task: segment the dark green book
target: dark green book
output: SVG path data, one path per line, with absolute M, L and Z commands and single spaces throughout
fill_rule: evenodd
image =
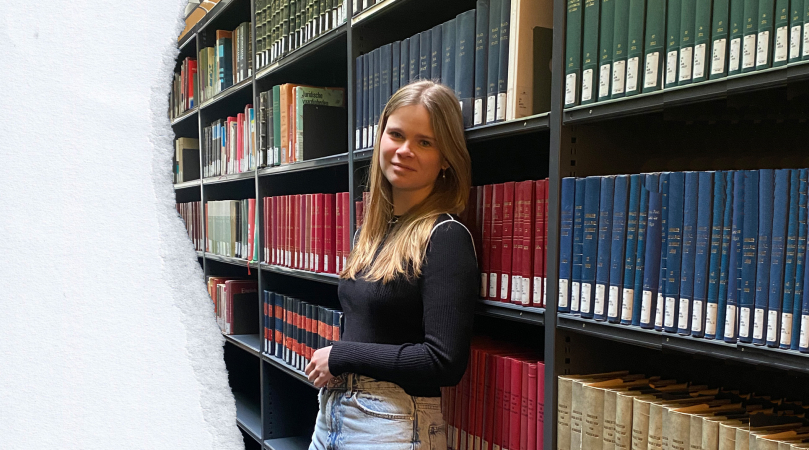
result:
M 499 122 L 506 120 L 507 102 L 507 92 L 509 73 L 509 45 L 511 34 L 511 26 L 510 21 L 512 0 L 501 0 L 500 21 L 500 27 L 499 31 L 500 37 L 500 46 L 499 51 L 497 89 L 497 103 L 495 113 L 495 121 Z
M 744 32 L 744 8 L 745 0 L 730 0 L 730 17 L 729 22 L 730 26 L 729 37 L 730 45 L 729 52 L 728 75 L 733 75 L 741 73 L 741 64 L 742 40 Z
M 280 165 L 281 159 L 280 150 L 281 152 L 281 129 L 280 84 L 272 87 L 272 99 L 271 99 L 273 111 L 272 116 L 272 125 L 273 129 L 272 133 L 273 139 L 273 165 L 277 166 Z
M 771 67 L 773 58 L 774 27 L 774 23 L 776 19 L 775 4 L 775 0 L 759 0 L 758 7 L 758 21 L 757 42 L 755 66 L 756 69 L 763 69 Z M 787 4 L 783 6 L 783 14 L 784 18 L 788 23 L 788 17 L 787 13 L 788 7 L 788 0 Z
M 454 90 L 455 72 L 455 52 L 456 30 L 456 19 L 453 18 L 442 25 L 442 54 L 441 77 L 441 83 Z
M 772 67 L 778 67 L 788 64 L 789 52 L 789 28 L 791 12 L 789 0 L 775 0 L 775 9 L 774 28 L 775 32 L 774 41 L 774 46 L 772 52 Z
M 615 10 L 615 0 L 601 0 L 600 24 L 599 61 L 599 79 L 598 100 L 604 100 L 609 98 L 611 85 L 612 71 L 612 59 L 614 30 Z
M 804 0 L 790 0 L 790 19 L 789 56 L 788 61 L 791 62 L 801 61 L 801 49 L 803 22 L 803 16 Z
M 611 98 L 619 98 L 625 96 L 626 66 L 627 62 L 628 40 L 628 29 L 630 0 L 612 0 L 614 8 L 614 20 L 612 46 L 612 85 L 610 95 Z
M 666 0 L 647 0 L 646 7 L 646 25 L 644 43 L 644 64 L 643 85 L 642 92 L 652 92 L 662 89 L 662 76 L 665 58 L 663 56 L 666 41 L 665 26 Z
M 742 55 L 741 59 L 742 65 L 742 73 L 750 72 L 755 70 L 756 54 L 756 40 L 758 32 L 759 14 L 758 15 L 759 4 L 759 0 L 744 0 L 743 15 L 743 23 L 742 30 L 743 34 L 742 43 Z
M 499 55 L 500 44 L 499 40 L 500 20 L 500 16 L 502 0 L 491 0 L 489 10 L 489 44 L 487 58 L 487 73 L 486 110 L 485 123 L 493 123 L 495 119 L 497 89 L 498 85 Z
M 712 0 L 696 0 L 695 6 L 694 47 L 694 53 L 692 71 L 692 82 L 696 83 L 707 79 L 708 73 L 708 52 L 710 48 L 711 30 L 711 18 Z
M 665 88 L 676 86 L 679 62 L 679 50 L 681 38 L 680 34 L 681 16 L 681 0 L 669 0 L 666 5 L 667 12 L 666 16 L 666 64 L 664 86 Z
M 729 16 L 730 0 L 714 0 L 711 31 L 711 62 L 709 79 L 716 79 L 726 77 L 728 70 L 728 39 L 730 27 Z
M 806 25 L 809 24 L 809 0 L 804 0 L 803 11 L 803 28 L 802 43 L 801 60 L 809 60 L 809 27 Z
M 680 35 L 679 61 L 678 74 L 678 85 L 685 85 L 691 83 L 694 46 L 695 23 L 696 17 L 696 0 L 681 0 Z
M 646 9 L 646 0 L 629 0 L 628 25 L 628 38 L 627 61 L 625 84 L 625 95 L 629 96 L 640 93 L 642 74 L 641 70 L 643 61 L 645 13 Z
M 580 101 L 580 93 L 578 86 L 581 77 L 582 37 L 582 29 L 583 9 L 582 0 L 567 0 L 567 13 L 565 53 L 566 54 L 565 71 L 565 88 L 564 107 L 570 107 L 578 105 Z
M 600 0 L 585 0 L 584 7 L 584 30 L 582 40 L 582 60 L 581 103 L 582 105 L 591 103 L 595 101 L 596 97 L 594 82 L 594 77 L 598 67 L 599 47 L 599 38 Z
M 489 17 L 489 0 L 477 0 L 476 5 L 475 41 L 474 60 L 474 66 L 473 127 L 485 124 L 485 105 L 487 94 L 487 70 L 489 39 L 488 23 Z

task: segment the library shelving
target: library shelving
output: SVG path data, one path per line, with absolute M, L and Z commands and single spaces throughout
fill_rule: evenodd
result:
M 679 374 L 700 370 L 733 378 L 752 371 L 785 380 L 784 387 L 796 387 L 809 376 L 809 360 L 805 354 L 746 344 L 733 344 L 591 320 L 557 311 L 559 269 L 560 191 L 562 178 L 684 170 L 717 170 L 803 167 L 809 86 L 809 62 L 800 62 L 628 97 L 565 108 L 565 39 L 568 1 L 554 0 L 549 112 L 466 129 L 466 138 L 473 165 L 473 186 L 548 178 L 546 308 L 534 308 L 476 298 L 476 331 L 524 344 L 544 352 L 545 384 L 544 449 L 556 448 L 556 379 L 558 375 L 620 369 L 622 363 L 650 373 L 676 361 Z M 183 58 L 197 55 L 202 48 L 214 45 L 215 30 L 232 30 L 245 21 L 252 24 L 252 75 L 170 120 L 177 137 L 198 138 L 208 124 L 243 110 L 248 103 L 258 108 L 260 94 L 281 83 L 295 83 L 344 88 L 346 101 L 345 142 L 337 142 L 327 156 L 176 184 L 177 202 L 255 199 L 259 231 L 264 227 L 262 198 L 280 195 L 349 192 L 349 236 L 355 231 L 355 201 L 361 201 L 372 151 L 355 142 L 356 58 L 377 48 L 431 28 L 476 7 L 476 0 L 343 0 L 345 20 L 256 71 L 256 10 L 267 2 L 244 0 L 223 0 L 179 42 L 178 71 Z M 307 448 L 317 410 L 316 391 L 300 370 L 263 351 L 259 334 L 226 336 L 226 359 L 237 404 L 238 422 L 251 449 L 301 450 Z M 197 251 L 205 276 L 224 276 L 257 279 L 259 294 L 268 289 L 328 307 L 337 307 L 337 276 L 265 263 L 260 251 L 257 260 L 233 258 Z M 262 249 L 264 236 L 257 232 L 258 249 Z M 263 308 L 257 295 L 256 309 Z

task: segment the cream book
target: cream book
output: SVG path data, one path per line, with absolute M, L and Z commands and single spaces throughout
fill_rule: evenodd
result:
M 510 21 L 508 69 L 506 100 L 506 120 L 512 120 L 534 114 L 534 85 L 535 77 L 540 77 L 544 74 L 535 73 L 535 66 L 534 58 L 539 52 L 535 51 L 534 45 L 545 46 L 549 49 L 552 42 L 534 41 L 534 28 L 543 28 L 549 30 L 553 29 L 553 2 L 549 0 L 512 0 Z M 549 79 L 550 71 L 548 67 L 547 74 Z M 553 34 L 547 33 L 549 37 Z

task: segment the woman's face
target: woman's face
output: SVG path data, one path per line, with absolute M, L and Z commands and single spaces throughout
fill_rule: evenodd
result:
M 380 166 L 384 175 L 395 190 L 406 191 L 412 191 L 431 190 L 441 170 L 447 167 L 440 152 L 430 121 L 429 113 L 422 104 L 400 107 L 389 116 L 380 141 Z

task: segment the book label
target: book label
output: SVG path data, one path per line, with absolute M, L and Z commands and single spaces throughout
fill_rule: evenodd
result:
M 501 280 L 500 299 L 503 300 L 507 300 L 508 298 L 509 293 L 508 289 L 509 281 L 509 275 L 504 273 L 505 274 L 501 274 Z
M 665 301 L 663 295 L 659 292 L 657 298 L 656 310 L 655 327 L 663 327 L 664 305 Z
M 634 289 L 623 289 L 623 302 L 621 306 L 621 321 L 630 321 L 632 318 L 632 313 L 634 294 Z
M 692 321 L 691 326 L 691 331 L 696 332 L 702 332 L 702 300 L 694 300 L 693 303 Z
M 702 43 L 695 46 L 693 64 L 693 78 L 700 78 L 704 76 L 705 68 L 705 56 L 706 44 Z
M 742 69 L 745 69 L 754 67 L 755 60 L 756 44 L 756 34 L 751 34 L 743 37 L 743 41 L 742 54 Z
M 798 25 L 791 28 L 790 45 L 789 58 L 792 59 L 800 57 L 801 37 L 801 27 L 802 26 Z
M 619 290 L 619 286 L 610 286 L 609 290 L 608 307 L 608 317 L 613 318 L 618 316 L 618 306 L 620 303 Z
M 575 104 L 576 82 L 576 73 L 571 73 L 566 75 L 565 92 L 565 106 Z
M 756 59 L 756 66 L 765 65 L 767 64 L 768 58 L 769 31 L 763 31 L 758 34 L 757 42 Z
M 775 45 L 774 60 L 778 62 L 787 60 L 788 52 L 788 26 L 784 26 L 776 29 L 776 40 Z
M 540 304 L 541 297 L 542 299 L 541 286 L 543 286 L 541 277 L 534 277 L 533 300 L 534 304 Z M 573 283 L 573 290 L 578 296 L 579 290 L 578 283 Z M 575 307 L 574 311 L 578 311 L 579 304 L 578 297 L 575 297 Z M 572 303 L 570 308 L 574 308 L 573 303 Z
M 524 305 L 529 305 L 531 301 L 530 283 L 530 279 L 526 278 L 520 277 L 522 287 L 521 288 L 521 300 Z
M 625 88 L 626 92 L 633 92 L 637 90 L 637 75 L 639 59 L 638 57 L 633 57 L 628 60 L 626 72 L 626 84 Z
M 355 148 L 361 148 L 359 147 L 361 144 L 361 134 L 359 129 L 357 129 L 355 133 Z
M 542 300 L 541 302 L 543 305 L 546 304 L 547 286 L 547 278 L 543 278 L 542 281 L 542 287 L 543 285 L 542 294 Z M 535 302 L 537 302 L 536 300 L 535 298 Z
M 505 120 L 506 112 L 506 103 L 507 93 L 498 93 L 497 98 L 496 116 L 496 120 L 500 121 Z
M 644 290 L 642 294 L 641 317 L 641 323 L 646 324 L 650 323 L 651 318 L 652 298 L 652 292 Z
M 612 95 L 624 93 L 626 75 L 626 61 L 624 60 L 613 62 L 612 87 Z
M 790 345 L 792 340 L 792 314 L 786 312 L 782 314 L 782 320 L 780 334 L 780 345 Z
M 487 296 L 488 289 L 487 284 L 487 278 L 488 278 L 486 273 L 481 273 L 481 280 L 480 295 L 482 298 L 486 298 Z
M 736 305 L 727 305 L 726 311 L 725 330 L 724 337 L 731 338 L 735 336 L 736 332 L 735 328 L 736 322 Z
M 588 101 L 592 99 L 592 83 L 593 69 L 588 69 L 583 72 L 582 81 L 582 101 Z
M 804 23 L 803 36 L 803 45 L 802 56 L 809 56 L 809 23 L 805 24 Z
M 805 348 L 809 347 L 809 315 L 802 315 L 801 320 L 800 334 L 799 345 L 800 348 Z
M 680 54 L 679 72 L 679 76 L 678 81 L 686 81 L 691 79 L 692 72 L 693 52 L 693 47 L 689 46 L 681 49 Z
M 675 327 L 674 320 L 674 309 L 676 305 L 676 299 L 673 297 L 666 297 L 665 302 L 665 308 L 664 312 L 665 318 L 664 327 Z
M 473 126 L 483 125 L 483 98 L 479 99 L 475 99 L 474 106 L 474 119 Z
M 596 287 L 595 297 L 594 312 L 595 315 L 604 315 L 605 291 L 605 285 L 601 284 L 597 284 Z
M 580 311 L 583 313 L 590 313 L 590 302 L 592 291 L 592 287 L 590 283 L 582 283 L 581 290 Z
M 487 97 L 486 108 L 487 108 L 486 113 L 486 123 L 490 123 L 495 121 L 496 103 L 496 97 L 493 95 Z
M 644 78 L 644 87 L 648 88 L 657 86 L 658 77 L 659 61 L 659 52 L 653 52 L 646 55 L 646 64 Z
M 599 92 L 598 97 L 600 98 L 609 96 L 609 85 L 611 73 L 610 72 L 611 64 L 605 64 L 600 66 L 599 85 Z
M 726 39 L 717 39 L 713 44 L 712 61 L 711 70 L 711 74 L 718 74 L 723 72 L 725 64 L 726 44 Z
M 511 280 L 511 284 L 512 288 L 511 293 L 511 300 L 515 302 L 522 302 L 521 297 L 522 280 L 520 276 L 512 275 Z
M 488 297 L 493 298 L 497 298 L 497 274 L 495 273 L 490 273 L 489 286 L 489 293 Z
M 575 312 L 579 311 L 580 303 L 580 289 L 581 287 L 579 282 L 571 282 L 571 311 Z M 534 282 L 535 290 L 535 299 L 536 297 L 536 288 L 538 285 L 536 277 Z
M 665 84 L 670 84 L 676 82 L 677 69 L 678 63 L 677 59 L 679 51 L 675 50 L 667 53 L 667 57 L 666 66 L 666 77 Z
M 715 335 L 716 333 L 718 306 L 716 303 L 708 303 L 707 306 L 705 325 L 705 334 L 711 335 Z M 695 301 L 695 315 L 696 313 L 696 305 L 697 301 Z M 694 329 L 694 331 L 699 331 L 698 329 Z M 697 326 L 696 324 L 693 326 Z
M 740 56 L 740 46 L 741 42 L 740 38 L 736 38 L 732 40 L 731 39 L 730 50 L 729 71 L 734 71 L 739 70 Z
M 760 308 L 756 308 L 754 311 L 754 315 L 753 330 L 754 331 L 753 338 L 756 339 L 763 339 L 763 335 L 764 329 L 763 325 L 764 315 L 764 310 Z
M 739 336 L 745 338 L 749 336 L 750 307 L 740 307 L 739 332 Z
M 329 259 L 328 255 L 324 255 L 324 272 L 329 273 L 330 273 L 329 260 Z
M 678 320 L 677 329 L 688 329 L 688 323 L 689 317 L 688 313 L 689 301 L 687 298 L 680 298 L 679 303 Z
M 767 336 L 766 340 L 769 342 L 774 342 L 776 339 L 776 335 L 778 328 L 778 322 L 779 316 L 777 311 L 773 310 L 768 311 Z

